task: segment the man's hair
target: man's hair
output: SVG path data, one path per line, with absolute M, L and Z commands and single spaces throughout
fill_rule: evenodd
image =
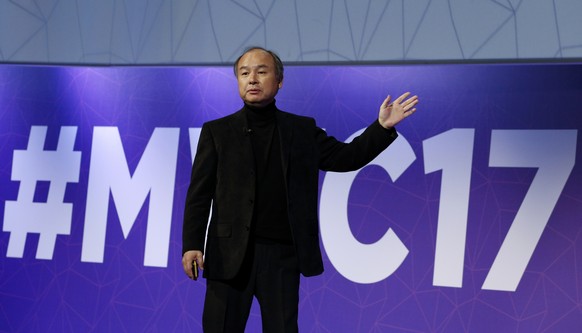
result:
M 265 49 L 264 47 L 253 46 L 246 49 L 236 60 L 234 64 L 234 73 L 236 77 L 238 74 L 238 65 L 241 58 L 247 53 L 254 50 L 260 50 L 265 52 L 271 55 L 274 61 L 275 67 L 275 74 L 277 79 L 279 83 L 283 81 L 284 73 L 284 69 L 282 61 L 276 53 L 270 50 Z

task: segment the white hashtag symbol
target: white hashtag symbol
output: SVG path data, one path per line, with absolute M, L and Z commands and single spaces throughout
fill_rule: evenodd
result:
M 6 201 L 3 231 L 10 233 L 7 253 L 7 257 L 21 258 L 23 256 L 27 233 L 39 233 L 39 239 L 36 255 L 36 259 L 52 259 L 57 235 L 70 235 L 72 212 L 72 204 L 63 202 L 67 182 L 78 182 L 80 168 L 81 152 L 73 151 L 77 127 L 62 127 L 59 138 L 56 151 L 45 151 L 44 146 L 47 130 L 46 126 L 32 126 L 30 135 L 27 150 L 14 150 L 11 180 L 20 182 L 18 196 L 16 201 Z M 35 191 L 38 181 L 49 181 L 50 185 L 46 202 L 34 202 Z

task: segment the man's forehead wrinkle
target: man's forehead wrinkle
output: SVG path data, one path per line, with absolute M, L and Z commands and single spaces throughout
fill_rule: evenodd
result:
M 267 68 L 270 66 L 266 64 L 258 64 L 260 65 L 249 66 L 243 65 L 239 67 L 239 69 L 243 69 L 256 68 Z

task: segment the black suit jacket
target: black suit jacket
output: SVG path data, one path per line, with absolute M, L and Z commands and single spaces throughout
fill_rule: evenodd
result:
M 240 269 L 249 240 L 256 187 L 254 157 L 245 114 L 242 109 L 234 114 L 205 123 L 202 128 L 186 199 L 183 229 L 183 252 L 190 250 L 205 250 L 205 264 L 204 277 L 212 279 L 232 279 Z M 394 129 L 386 130 L 376 120 L 358 137 L 348 144 L 338 141 L 317 127 L 314 119 L 276 110 L 276 118 L 281 146 L 281 156 L 287 196 L 288 215 L 301 273 L 307 277 L 323 273 L 323 267 L 319 242 L 318 209 L 318 180 L 319 170 L 332 171 L 350 171 L 359 169 L 371 161 L 389 145 L 398 135 Z M 212 209 L 210 223 L 207 222 Z

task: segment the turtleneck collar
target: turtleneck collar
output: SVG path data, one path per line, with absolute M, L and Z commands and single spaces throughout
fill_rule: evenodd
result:
M 257 107 L 249 105 L 245 103 L 243 108 L 248 120 L 252 123 L 257 122 L 269 121 L 275 118 L 275 113 L 277 109 L 275 105 L 275 100 L 273 102 L 264 107 Z

